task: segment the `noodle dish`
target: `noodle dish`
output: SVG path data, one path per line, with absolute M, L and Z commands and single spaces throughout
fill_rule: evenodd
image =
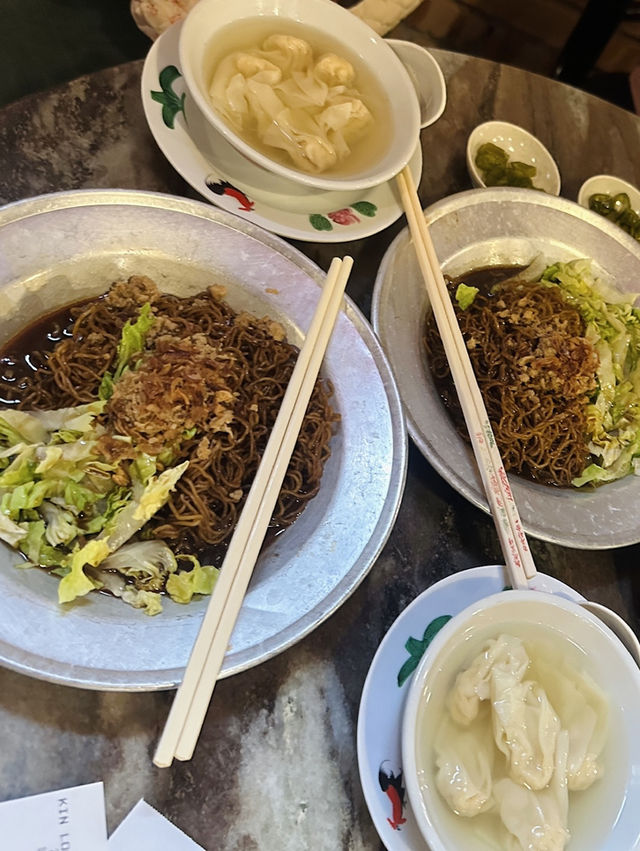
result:
M 640 520 L 634 508 L 640 498 L 640 429 L 639 314 L 636 302 L 640 278 L 640 248 L 621 228 L 573 202 L 545 193 L 506 186 L 458 193 L 435 203 L 424 212 L 466 343 L 525 531 L 531 536 L 580 549 L 619 547 L 640 541 Z M 392 365 L 406 414 L 409 433 L 434 469 L 462 495 L 487 512 L 489 507 L 446 362 L 412 246 L 405 231 L 396 237 L 381 262 L 372 299 L 372 321 Z
M 545 484 L 580 487 L 608 482 L 640 471 L 640 310 L 634 307 L 635 294 L 621 293 L 597 277 L 588 258 L 548 265 L 540 257 L 527 268 L 513 271 L 495 267 L 469 272 L 449 282 L 456 313 L 507 471 L 514 472 Z M 456 418 L 462 435 L 466 435 L 444 351 L 431 313 L 425 324 L 425 344 L 431 370 L 445 402 Z
M 15 504 L 9 520 L 20 528 L 15 545 L 0 541 L 0 664 L 29 676 L 92 689 L 143 690 L 173 688 L 180 682 L 210 598 L 204 591 L 216 578 L 291 370 L 316 310 L 326 276 L 311 260 L 276 236 L 208 204 L 184 198 L 130 190 L 82 190 L 26 200 L 0 209 L 0 344 L 4 356 L 1 417 L 21 417 L 35 428 L 20 441 L 2 440 L 3 477 L 15 461 L 16 483 L 11 489 L 45 499 L 38 507 Z M 222 678 L 243 671 L 289 648 L 334 613 L 371 568 L 388 537 L 400 503 L 406 474 L 407 436 L 399 398 L 383 349 L 363 316 L 346 295 L 323 359 L 320 377 L 271 525 L 259 554 L 223 661 Z M 71 522 L 58 527 L 67 544 L 35 533 L 25 543 L 21 524 L 37 524 L 44 509 Z M 41 564 L 43 553 L 64 558 L 93 542 L 96 564 L 70 565 Z M 57 591 L 72 567 L 82 589 L 109 582 L 60 605 Z M 133 564 L 103 564 L 132 546 L 139 547 L 136 576 L 126 574 Z M 77 480 L 61 489 L 64 506 L 48 479 L 64 479 L 64 464 Z M 103 496 L 81 509 L 71 499 L 100 490 Z M 25 558 L 18 549 L 40 542 L 41 553 Z M 101 560 L 119 532 L 133 533 Z M 117 596 L 118 590 L 146 605 L 136 609 Z M 160 602 L 164 611 L 151 618 L 144 611 Z M 178 585 L 188 604 L 173 600 Z M 82 532 L 71 537 L 73 523 Z
M 150 278 L 136 276 L 114 284 L 107 293 L 43 318 L 4 347 L 0 383 L 5 410 L 0 410 L 0 495 L 0 538 L 23 553 L 27 565 L 39 566 L 59 577 L 58 599 L 65 604 L 94 590 L 104 590 L 151 615 L 161 612 L 163 595 L 187 604 L 195 594 L 211 594 L 223 553 L 254 477 L 296 359 L 296 349 L 286 341 L 283 327 L 273 320 L 235 312 L 223 301 L 223 289 L 217 286 L 188 298 L 162 294 Z M 271 523 L 273 534 L 289 525 L 318 490 L 334 424 L 340 419 L 328 403 L 329 391 L 320 380 L 316 385 Z

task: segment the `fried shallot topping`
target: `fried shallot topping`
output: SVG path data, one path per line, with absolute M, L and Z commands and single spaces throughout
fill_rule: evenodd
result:
M 206 427 L 208 432 L 228 432 L 233 416 L 234 395 L 228 388 L 226 377 L 232 367 L 232 357 L 213 348 L 201 333 L 179 339 L 166 334 L 155 339 L 154 349 L 142 357 L 135 370 L 126 371 L 116 384 L 105 411 L 111 427 L 116 433 L 130 437 L 138 448 L 151 455 L 157 455 L 168 448 L 176 448 L 192 429 L 200 430 Z

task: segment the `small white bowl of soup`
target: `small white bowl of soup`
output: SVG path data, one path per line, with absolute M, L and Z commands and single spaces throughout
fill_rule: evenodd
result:
M 419 140 L 420 112 L 417 94 L 405 66 L 384 39 L 351 12 L 328 0 L 200 0 L 184 20 L 179 41 L 180 64 L 189 92 L 206 120 L 245 156 L 268 171 L 305 186 L 326 190 L 359 190 L 384 183 L 396 175 L 409 162 Z
M 640 734 L 640 669 L 614 633 L 594 615 L 565 598 L 536 591 L 505 591 L 478 602 L 451 619 L 433 639 L 415 673 L 406 700 L 402 731 L 403 773 L 410 804 L 418 826 L 431 851 L 510 849 L 589 851 L 627 851 L 640 847 Z

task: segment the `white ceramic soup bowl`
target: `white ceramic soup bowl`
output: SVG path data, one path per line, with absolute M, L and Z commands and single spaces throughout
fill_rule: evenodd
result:
M 420 110 L 416 92 L 405 66 L 384 39 L 355 15 L 330 0 L 200 0 L 185 19 L 180 35 L 179 48 L 181 68 L 190 93 L 206 120 L 240 152 L 267 171 L 308 187 L 333 191 L 361 189 L 382 184 L 396 175 L 410 160 L 419 138 Z M 376 139 L 375 154 L 370 158 L 354 157 L 353 171 L 349 166 L 349 157 L 335 169 L 318 174 L 305 172 L 276 160 L 255 148 L 236 133 L 214 109 L 209 98 L 209 89 L 215 66 L 226 54 L 234 50 L 248 47 L 257 34 L 265 38 L 266 31 L 297 34 L 302 37 L 317 35 L 323 52 L 328 49 L 348 59 L 370 79 L 374 88 L 381 93 L 384 106 L 380 108 L 385 120 L 372 127 L 368 135 Z M 367 137 L 358 144 L 367 144 Z M 244 44 L 245 33 L 249 44 Z
M 505 591 L 486 598 L 455 616 L 441 629 L 427 649 L 415 673 L 407 697 L 402 728 L 402 751 L 404 778 L 411 808 L 419 828 L 431 851 L 486 851 L 495 847 L 482 838 L 476 818 L 467 818 L 454 814 L 436 788 L 434 742 L 444 711 L 445 699 L 458 675 L 480 652 L 484 642 L 503 633 L 515 635 L 527 642 L 538 642 L 559 666 L 566 662 L 590 676 L 608 700 L 607 740 L 600 757 L 605 772 L 587 790 L 570 793 L 568 825 L 571 836 L 566 851 L 629 851 L 640 847 L 640 736 L 637 729 L 640 712 L 640 670 L 621 642 L 603 622 L 576 603 L 539 591 Z

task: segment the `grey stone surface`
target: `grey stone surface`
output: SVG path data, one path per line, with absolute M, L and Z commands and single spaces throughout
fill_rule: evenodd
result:
M 357 774 L 356 725 L 361 690 L 375 649 L 398 614 L 418 593 L 442 577 L 471 566 L 501 562 L 500 550 L 491 520 L 456 494 L 412 447 L 405 496 L 391 538 L 365 581 L 331 618 L 293 648 L 262 665 L 219 683 L 193 760 L 160 771 L 151 764 L 152 753 L 171 701 L 171 693 L 99 693 L 56 686 L 0 669 L 0 801 L 96 779 L 105 783 L 109 827 L 112 831 L 141 796 L 211 851 L 381 849 L 367 810 Z M 95 187 L 131 187 L 197 197 L 163 158 L 146 127 L 139 99 L 140 63 L 132 63 L 82 78 L 61 88 L 26 98 L 0 111 L 0 201 L 4 203 L 55 190 Z M 566 86 L 512 68 L 443 51 L 434 51 L 448 81 L 448 106 L 441 120 L 423 132 L 424 171 L 419 192 L 424 205 L 469 186 L 465 163 L 466 136 L 477 123 L 493 117 L 514 121 L 536 133 L 555 154 L 563 179 L 563 195 L 574 199 L 581 182 L 593 173 L 612 172 L 640 185 L 640 118 Z M 531 545 L 539 569 L 566 582 L 586 596 L 612 607 L 638 628 L 640 582 L 637 573 L 638 546 L 603 552 L 574 551 L 532 540 Z M 377 236 L 342 246 L 301 243 L 297 246 L 325 269 L 334 253 L 350 252 L 357 262 L 348 291 L 367 314 L 377 265 L 402 221 Z

